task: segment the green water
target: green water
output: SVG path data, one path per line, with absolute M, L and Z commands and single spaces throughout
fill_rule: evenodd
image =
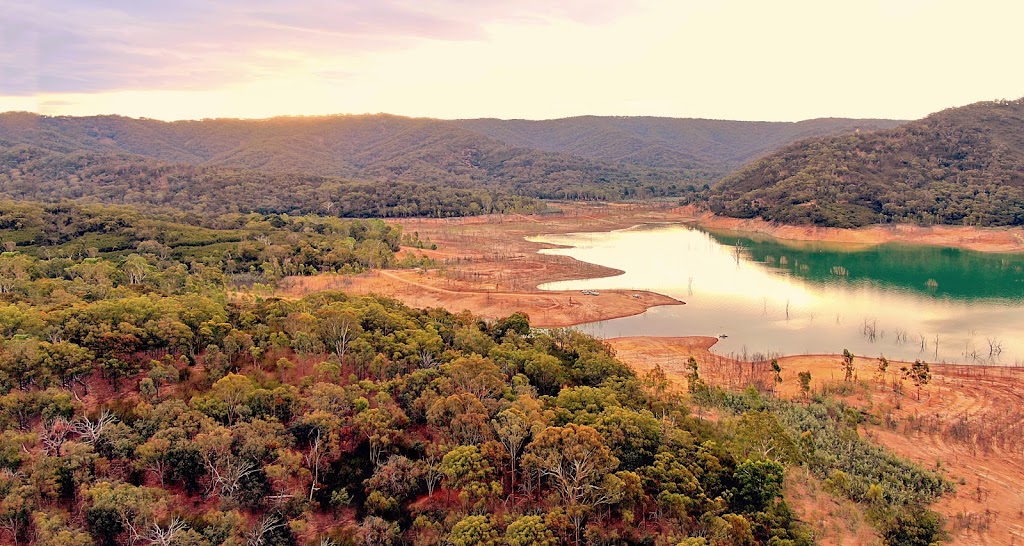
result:
M 1024 363 L 1024 345 L 1017 338 L 1024 329 L 1024 255 L 983 253 L 941 247 L 887 244 L 875 246 L 784 242 L 766 237 L 704 231 L 680 225 L 661 225 L 612 232 L 544 236 L 535 240 L 572 247 L 543 250 L 622 270 L 623 274 L 607 278 L 549 283 L 544 289 L 644 289 L 663 293 L 685 301 L 687 305 L 654 308 L 641 315 L 583 325 L 579 328 L 599 336 L 649 335 L 662 336 L 695 335 L 723 336 L 714 351 L 746 357 L 786 354 L 836 353 L 848 349 L 859 355 L 899 359 L 1013 365 Z
M 937 298 L 952 298 L 970 301 L 987 299 L 1024 300 L 1024 255 L 984 253 L 945 247 L 899 244 L 884 244 L 857 250 L 849 245 L 811 243 L 803 245 L 786 244 L 774 239 L 759 239 L 709 231 L 709 235 L 718 243 L 737 249 L 745 258 L 809 282 L 826 285 L 840 283 L 862 283 L 873 284 L 884 290 L 906 290 Z

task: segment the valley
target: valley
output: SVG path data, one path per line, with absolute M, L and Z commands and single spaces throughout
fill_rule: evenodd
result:
M 360 545 L 579 544 L 995 544 L 1014 543 L 1022 535 L 1021 348 L 1017 335 L 1024 289 L 1015 132 L 1021 101 L 996 101 L 940 112 L 918 122 L 830 119 L 777 123 L 590 116 L 547 121 L 430 119 L 380 115 L 172 122 L 104 116 L 77 118 L 0 113 L 0 465 L 0 536 L 31 544 Z M 567 477 L 561 469 L 589 462 L 586 475 Z
M 243 2 L 6 2 L 0 15 L 0 546 L 1024 546 L 1024 72 L 1015 69 L 1024 3 L 890 2 L 539 2 L 247 0 Z

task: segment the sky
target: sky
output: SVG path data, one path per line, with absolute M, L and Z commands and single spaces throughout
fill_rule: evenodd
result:
M 169 120 L 229 117 L 379 113 L 451 119 L 484 117 L 546 119 L 583 115 L 632 115 L 785 121 L 825 117 L 916 119 L 934 111 L 979 101 L 1024 97 L 1024 71 L 1019 69 L 1024 2 L 1009 0 L 481 0 L 173 0 L 0 0 L 0 111 L 31 111 L 49 115 L 116 114 Z

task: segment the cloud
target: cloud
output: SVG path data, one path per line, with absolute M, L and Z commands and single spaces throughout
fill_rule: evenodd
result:
M 406 48 L 422 40 L 459 41 L 485 41 L 488 25 L 568 20 L 584 24 L 599 24 L 630 6 L 628 2 L 570 0 L 565 2 L 482 0 L 378 0 L 289 2 L 266 0 L 180 0 L 172 2 L 137 0 L 102 0 L 85 3 L 75 0 L 40 0 L 33 2 L 0 1 L 0 96 L 26 96 L 45 93 L 91 93 L 135 89 L 205 89 L 268 76 L 283 59 L 291 59 L 291 67 L 306 58 L 353 57 L 375 52 Z M 316 67 L 313 73 L 337 74 L 347 72 L 344 67 Z

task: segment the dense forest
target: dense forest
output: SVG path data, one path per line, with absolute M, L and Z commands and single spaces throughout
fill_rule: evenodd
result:
M 846 227 L 895 222 L 987 226 L 1024 225 L 1024 99 L 1010 101 L 985 102 L 939 112 L 890 130 L 814 139 L 795 144 L 756 161 L 724 180 L 708 191 L 687 195 L 686 202 L 702 203 L 718 214 L 746 218 L 758 217 L 782 223 Z
M 786 469 L 800 464 L 821 475 L 835 492 L 864 504 L 889 544 L 928 544 L 941 537 L 940 522 L 926 505 L 949 488 L 941 478 L 871 447 L 856 435 L 857 412 L 825 400 L 786 404 L 759 393 L 729 394 L 691 381 L 694 393 L 676 391 L 658 370 L 640 377 L 616 359 L 605 343 L 570 330 L 536 330 L 522 313 L 495 320 L 437 309 L 412 309 L 390 299 L 326 292 L 294 301 L 246 290 L 246 274 L 271 283 L 278 275 L 387 266 L 398 244 L 423 245 L 380 221 L 258 214 L 211 216 L 82 204 L 0 203 L 0 330 L 0 540 L 19 545 L 307 545 L 750 544 L 799 545 L 814 541 L 781 496 Z M 722 410 L 720 421 L 707 421 L 689 414 L 690 398 Z
M 216 213 L 250 211 L 329 214 L 348 217 L 471 214 L 532 205 L 523 197 L 616 200 L 680 195 L 715 181 L 747 159 L 806 136 L 852 132 L 857 129 L 888 127 L 896 123 L 882 120 L 814 120 L 797 123 L 729 122 L 659 118 L 574 118 L 541 122 L 482 120 L 449 121 L 382 115 L 164 122 L 115 116 L 49 117 L 26 113 L 0 113 L 0 190 L 10 197 L 40 199 L 87 198 L 106 203 L 141 202 L 176 205 L 205 199 L 217 203 Z
M 127 260 L 138 277 L 145 278 L 149 270 L 181 265 L 191 268 L 206 268 L 223 278 L 223 287 L 256 283 L 270 284 L 287 275 L 306 275 L 327 272 L 353 273 L 394 264 L 394 254 L 402 243 L 422 247 L 422 242 L 401 233 L 401 229 L 379 220 L 343 220 L 329 217 L 250 214 L 244 215 L 201 216 L 162 209 L 90 205 L 67 202 L 52 204 L 0 201 L 0 244 L 17 259 L 8 260 L 0 276 L 5 278 L 1 283 L 9 283 L 29 275 L 28 258 L 43 258 L 53 271 L 76 264 L 76 260 L 106 258 Z M 115 276 L 116 270 L 97 266 L 107 279 Z
M 348 177 L 394 170 L 400 164 L 462 162 L 471 155 L 492 156 L 503 162 L 510 156 L 551 165 L 584 158 L 606 164 L 625 163 L 637 166 L 676 169 L 718 177 L 757 156 L 804 138 L 894 127 L 902 122 L 890 120 L 817 119 L 798 122 L 757 122 L 641 117 L 606 117 L 590 116 L 540 121 L 483 119 L 443 120 L 404 117 L 382 114 L 240 120 L 223 119 L 166 123 L 155 120 L 107 116 L 79 117 L 47 117 L 24 113 L 0 114 L 0 141 L 35 146 L 58 152 L 87 151 L 105 153 L 128 153 L 175 163 Z

